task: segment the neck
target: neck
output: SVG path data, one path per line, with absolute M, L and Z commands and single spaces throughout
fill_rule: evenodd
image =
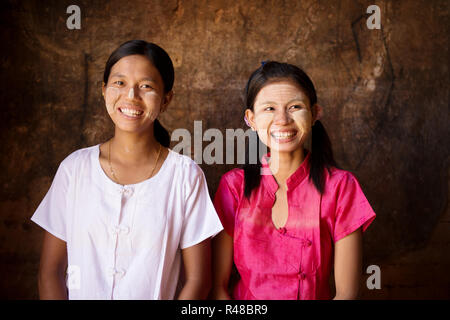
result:
M 271 151 L 270 163 L 269 166 L 276 180 L 281 188 L 286 188 L 286 180 L 299 168 L 303 161 L 305 157 L 304 150 L 301 146 L 300 148 L 292 152 L 283 152 Z
M 112 152 L 116 158 L 120 160 L 120 162 L 131 164 L 137 164 L 147 162 L 149 158 L 153 157 L 158 150 L 159 144 L 156 140 L 153 134 L 153 125 L 150 131 L 136 133 L 132 133 L 120 130 L 116 127 L 114 136 L 111 140 L 112 146 Z

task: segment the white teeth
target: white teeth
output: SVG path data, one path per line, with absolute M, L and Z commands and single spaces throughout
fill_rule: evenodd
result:
M 273 132 L 272 135 L 273 137 L 278 138 L 289 138 L 293 136 L 295 136 L 296 132 Z
M 127 108 L 120 108 L 121 112 L 129 116 L 135 116 L 135 117 L 140 115 L 144 112 L 136 110 Z

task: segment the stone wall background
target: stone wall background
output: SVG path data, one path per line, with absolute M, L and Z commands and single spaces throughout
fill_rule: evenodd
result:
M 112 125 L 101 99 L 101 85 L 104 65 L 110 53 L 120 44 L 129 39 L 143 39 L 159 44 L 170 54 L 175 66 L 175 98 L 160 120 L 167 129 L 186 128 L 193 132 L 194 120 L 202 120 L 203 129 L 245 128 L 242 118 L 242 90 L 250 74 L 264 60 L 280 60 L 299 65 L 312 77 L 318 91 L 318 100 L 324 107 L 323 121 L 334 145 L 335 156 L 342 167 L 355 173 L 378 217 L 364 236 L 364 268 L 372 264 L 380 265 L 382 276 L 382 290 L 368 290 L 363 283 L 362 299 L 450 298 L 450 214 L 448 206 L 449 188 L 449 139 L 448 2 L 444 0 L 360 1 L 354 0 L 330 1 L 227 1 L 223 0 L 177 1 L 8 1 L 1 2 L 1 80 L 0 220 L 0 297 L 8 299 L 37 299 L 37 276 L 42 233 L 29 219 L 48 190 L 59 163 L 74 150 L 103 142 L 112 135 Z M 235 166 L 202 164 L 213 196 L 222 174 Z M 381 30 L 368 30 L 366 8 L 372 4 L 380 6 L 382 26 Z M 81 30 L 68 30 L 66 7 L 76 3 L 81 9 Z

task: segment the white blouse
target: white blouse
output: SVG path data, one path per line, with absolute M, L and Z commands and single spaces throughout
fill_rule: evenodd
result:
M 66 242 L 68 258 L 67 283 L 69 299 L 173 299 L 176 293 L 181 267 L 181 249 L 185 249 L 219 233 L 223 228 L 210 199 L 204 174 L 198 165 L 188 157 L 170 150 L 160 170 L 155 176 L 140 183 L 122 186 L 112 181 L 101 168 L 99 158 L 99 145 L 75 151 L 62 161 L 49 190 L 31 219 L 50 233 Z

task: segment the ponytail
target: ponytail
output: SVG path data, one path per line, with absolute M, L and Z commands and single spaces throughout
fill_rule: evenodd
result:
M 262 167 L 260 159 L 260 151 L 262 142 L 260 140 L 258 135 L 256 134 L 257 143 L 256 146 L 256 154 L 257 162 L 254 164 L 250 163 L 250 158 L 251 154 L 250 150 L 251 146 L 250 138 L 246 147 L 245 160 L 245 164 L 243 165 L 244 175 L 244 193 L 245 197 L 249 199 L 251 194 L 252 190 L 258 187 L 260 183 L 261 179 L 261 167 Z
M 327 133 L 324 127 L 318 119 L 312 127 L 311 160 L 311 165 L 310 169 L 309 180 L 312 180 L 317 190 L 323 195 L 324 189 L 325 178 L 324 175 L 324 170 L 326 169 L 330 172 L 330 167 L 338 167 L 333 155 L 331 142 Z
M 162 126 L 158 119 L 155 119 L 154 124 L 154 135 L 156 140 L 163 146 L 168 148 L 170 145 L 170 135 L 168 131 Z

